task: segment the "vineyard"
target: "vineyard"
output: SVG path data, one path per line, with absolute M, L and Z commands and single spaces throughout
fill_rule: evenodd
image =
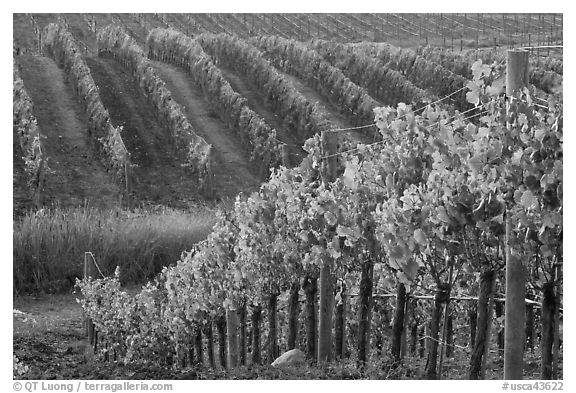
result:
M 563 74 L 562 14 L 14 14 L 14 378 L 81 378 L 114 379 L 563 379 Z M 64 305 L 76 341 L 59 361 L 81 364 L 68 374 L 57 373 L 45 354 L 31 350 L 39 328 L 25 325 L 43 314 L 24 294 L 49 292 L 75 289 L 79 307 Z M 55 317 L 62 341 L 71 340 L 60 317 Z

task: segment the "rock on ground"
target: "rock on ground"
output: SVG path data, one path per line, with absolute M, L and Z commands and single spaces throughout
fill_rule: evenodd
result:
M 305 354 L 298 349 L 293 349 L 286 352 L 276 359 L 271 365 L 275 367 L 280 367 L 298 364 L 305 362 Z

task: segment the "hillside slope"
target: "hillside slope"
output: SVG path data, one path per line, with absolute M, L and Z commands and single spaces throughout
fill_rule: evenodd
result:
M 82 110 L 77 101 L 72 87 L 66 81 L 64 71 L 58 67 L 54 61 L 46 57 L 28 56 L 20 56 L 18 60 L 22 67 L 22 76 L 27 90 L 34 104 L 34 111 L 39 126 L 46 138 L 43 142 L 49 167 L 55 172 L 48 176 L 44 199 L 46 204 L 58 204 L 62 206 L 77 206 L 86 202 L 94 206 L 112 207 L 120 202 L 120 190 L 111 176 L 95 155 Z

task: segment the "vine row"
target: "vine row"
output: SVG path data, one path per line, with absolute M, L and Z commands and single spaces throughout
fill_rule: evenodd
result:
M 149 32 L 147 40 L 149 58 L 166 62 L 182 67 L 193 79 L 196 84 L 202 88 L 209 101 L 224 122 L 233 130 L 237 132 L 242 142 L 249 150 L 251 154 L 251 159 L 258 159 L 268 168 L 277 167 L 281 162 L 281 146 L 276 137 L 276 130 L 270 127 L 261 116 L 249 108 L 246 98 L 235 92 L 219 70 L 197 41 L 173 29 L 167 29 L 155 28 Z
M 443 48 L 438 48 L 424 47 L 416 51 L 417 54 L 467 79 L 472 79 L 473 75 L 471 67 L 474 62 L 481 60 L 485 64 L 504 61 L 504 53 L 484 50 L 477 50 L 468 52 L 465 54 L 459 54 Z M 545 60 L 543 64 L 536 60 L 530 59 L 529 78 L 529 82 L 539 89 L 548 94 L 556 94 L 562 91 L 562 85 L 563 79 L 562 75 L 563 61 L 549 57 Z
M 346 77 L 341 70 L 331 65 L 326 61 L 315 51 L 307 47 L 304 43 L 291 39 L 287 39 L 275 36 L 252 37 L 251 42 L 262 50 L 273 64 L 286 72 L 295 74 L 304 80 L 319 93 L 333 101 L 348 118 L 356 125 L 364 125 L 373 123 L 373 109 L 381 104 L 372 98 L 365 89 L 359 86 Z
M 374 97 L 386 105 L 396 105 L 401 102 L 414 104 L 420 108 L 424 103 L 434 101 L 438 98 L 415 85 L 399 72 L 384 66 L 376 59 L 364 55 L 341 43 L 318 39 L 314 39 L 307 44 L 319 53 L 326 60 L 343 71 L 351 80 L 366 89 Z
M 222 34 L 217 35 L 203 34 L 197 38 L 206 51 L 214 56 L 221 62 L 250 78 L 260 91 L 264 93 L 268 101 L 273 105 L 274 111 L 280 115 L 284 123 L 296 134 L 298 139 L 303 140 L 323 130 L 333 128 L 329 121 L 319 111 L 316 104 L 310 102 L 297 90 L 266 60 L 258 49 L 246 42 L 233 36 Z
M 351 44 L 351 47 L 358 52 L 379 59 L 382 64 L 387 66 L 400 72 L 409 80 L 417 86 L 428 91 L 440 97 L 445 97 L 462 88 L 469 82 L 469 80 L 453 72 L 418 55 L 411 50 L 398 48 L 388 44 L 382 43 L 362 43 L 358 44 Z M 450 101 L 458 110 L 463 111 L 472 107 L 466 100 L 466 92 L 462 91 L 451 97 Z
M 42 137 L 36 118 L 33 112 L 33 103 L 25 88 L 23 80 L 21 78 L 19 70 L 19 64 L 13 58 L 13 127 L 17 132 L 19 143 L 24 154 L 23 159 L 30 189 L 34 200 L 39 204 L 41 195 L 46 179 L 46 175 L 50 173 L 50 169 L 47 163 L 47 158 L 43 152 L 41 139 Z
M 115 127 L 111 122 L 110 117 L 99 96 L 98 89 L 84 60 L 72 36 L 63 25 L 51 23 L 45 27 L 44 32 L 43 50 L 56 60 L 58 64 L 62 67 L 72 80 L 78 98 L 88 117 L 88 127 L 89 135 L 97 141 L 104 157 L 103 162 L 106 167 L 111 170 L 119 181 L 128 184 L 128 173 L 130 166 L 130 155 L 122 141 L 121 132 L 121 127 Z
M 124 32 L 122 28 L 114 25 L 110 25 L 102 29 L 99 29 L 97 35 L 98 55 L 103 57 L 110 56 L 129 69 L 144 95 L 155 109 L 156 115 L 160 120 L 166 130 L 170 135 L 178 154 L 187 166 L 197 173 L 201 188 L 206 192 L 210 193 L 210 187 L 212 176 L 212 147 L 201 137 L 197 135 L 189 121 L 185 116 L 183 108 L 173 99 L 169 90 L 156 72 L 150 61 L 134 39 Z

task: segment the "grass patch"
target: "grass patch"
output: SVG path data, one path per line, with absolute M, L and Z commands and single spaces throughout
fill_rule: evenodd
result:
M 211 230 L 215 219 L 215 212 L 211 208 L 200 207 L 193 211 L 184 212 L 167 208 L 129 211 L 115 210 L 104 210 L 88 207 L 64 209 L 46 209 L 29 213 L 14 223 L 13 240 L 13 276 L 15 293 L 60 292 L 72 288 L 76 277 L 82 277 L 85 253 L 91 251 L 105 276 L 113 274 L 115 267 L 120 266 L 122 284 L 142 282 L 151 278 L 165 266 L 176 262 L 184 251 L 205 238 Z

